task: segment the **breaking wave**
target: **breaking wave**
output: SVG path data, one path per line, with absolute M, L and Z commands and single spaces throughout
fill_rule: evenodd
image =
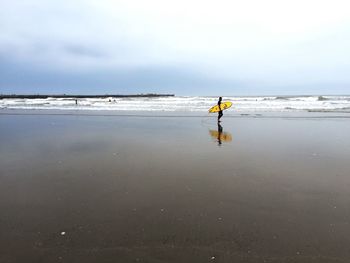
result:
M 176 96 L 174 97 L 149 97 L 127 98 L 108 97 L 106 98 L 78 98 L 76 103 L 76 98 L 56 98 L 34 99 L 0 99 L 0 109 L 31 109 L 72 110 L 101 110 L 124 111 L 174 111 L 207 112 L 209 108 L 217 103 L 218 97 L 210 97 L 198 96 L 194 97 L 184 96 Z M 350 96 L 327 96 L 324 95 L 320 96 L 248 96 L 224 97 L 223 101 L 230 101 L 233 103 L 232 110 L 236 112 L 242 112 L 301 111 L 349 111 L 350 107 Z

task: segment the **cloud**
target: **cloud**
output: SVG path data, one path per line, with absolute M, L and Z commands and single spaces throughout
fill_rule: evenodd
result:
M 86 72 L 82 71 L 76 72 L 57 71 L 49 69 L 37 68 L 30 65 L 17 64 L 2 55 L 0 65 L 0 88 L 1 93 L 20 93 L 25 94 L 36 93 L 59 94 L 87 94 L 122 94 L 155 93 L 174 93 L 178 95 L 212 94 L 216 90 L 220 90 L 225 93 L 228 94 L 238 87 L 243 87 L 244 83 L 216 79 L 193 71 L 187 68 L 165 67 L 143 67 L 131 69 L 97 70 L 93 72 Z
M 81 57 L 83 57 L 102 58 L 107 56 L 107 54 L 104 54 L 101 50 L 95 49 L 81 45 L 68 45 L 64 46 L 64 51 L 65 51 L 70 55 Z
M 100 76 L 104 72 L 125 72 L 117 77 L 132 87 L 134 79 L 126 81 L 123 77 L 138 78 L 147 86 L 159 87 L 168 83 L 149 78 L 139 72 L 147 70 L 156 73 L 149 76 L 161 76 L 178 84 L 172 87 L 194 83 L 213 80 L 225 83 L 258 86 L 265 90 L 267 86 L 288 86 L 321 83 L 349 83 L 350 39 L 350 5 L 347 1 L 339 0 L 332 1 L 316 0 L 303 1 L 251 0 L 243 1 L 221 0 L 216 1 L 182 0 L 175 1 L 147 0 L 86 0 L 66 1 L 29 0 L 25 1 L 13 0 L 0 3 L 0 54 L 6 57 L 1 64 L 6 68 L 5 63 L 16 65 L 18 72 L 24 79 L 37 77 L 37 83 L 41 83 L 45 76 L 31 72 L 31 68 L 46 74 L 47 78 L 58 75 L 68 80 L 72 76 L 80 79 L 81 84 L 97 83 L 89 77 L 90 83 L 85 83 L 86 76 Z M 174 69 L 176 77 L 172 77 L 161 71 L 164 67 L 167 72 Z M 111 73 L 107 73 L 109 81 L 117 81 Z M 12 84 L 8 76 L 6 84 Z

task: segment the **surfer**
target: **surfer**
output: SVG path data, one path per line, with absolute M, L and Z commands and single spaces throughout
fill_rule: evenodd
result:
M 221 105 L 222 97 L 219 97 L 218 106 L 220 110 L 218 113 L 218 122 L 220 122 L 220 119 L 223 115 L 223 111 L 221 109 Z

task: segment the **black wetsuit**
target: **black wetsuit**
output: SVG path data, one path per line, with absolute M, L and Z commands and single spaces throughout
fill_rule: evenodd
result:
M 218 121 L 220 121 L 220 119 L 223 115 L 223 111 L 221 109 L 221 99 L 219 99 L 218 104 L 220 111 L 218 113 Z

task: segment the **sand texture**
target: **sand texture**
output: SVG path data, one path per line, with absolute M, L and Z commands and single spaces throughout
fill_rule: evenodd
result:
M 247 117 L 233 118 L 223 117 L 222 130 L 225 134 L 220 141 L 215 136 L 220 132 L 214 117 L 149 117 L 50 115 L 0 115 L 0 263 L 77 262 L 123 262 L 252 262 L 341 263 L 350 262 L 350 121 L 346 118 L 255 118 Z

